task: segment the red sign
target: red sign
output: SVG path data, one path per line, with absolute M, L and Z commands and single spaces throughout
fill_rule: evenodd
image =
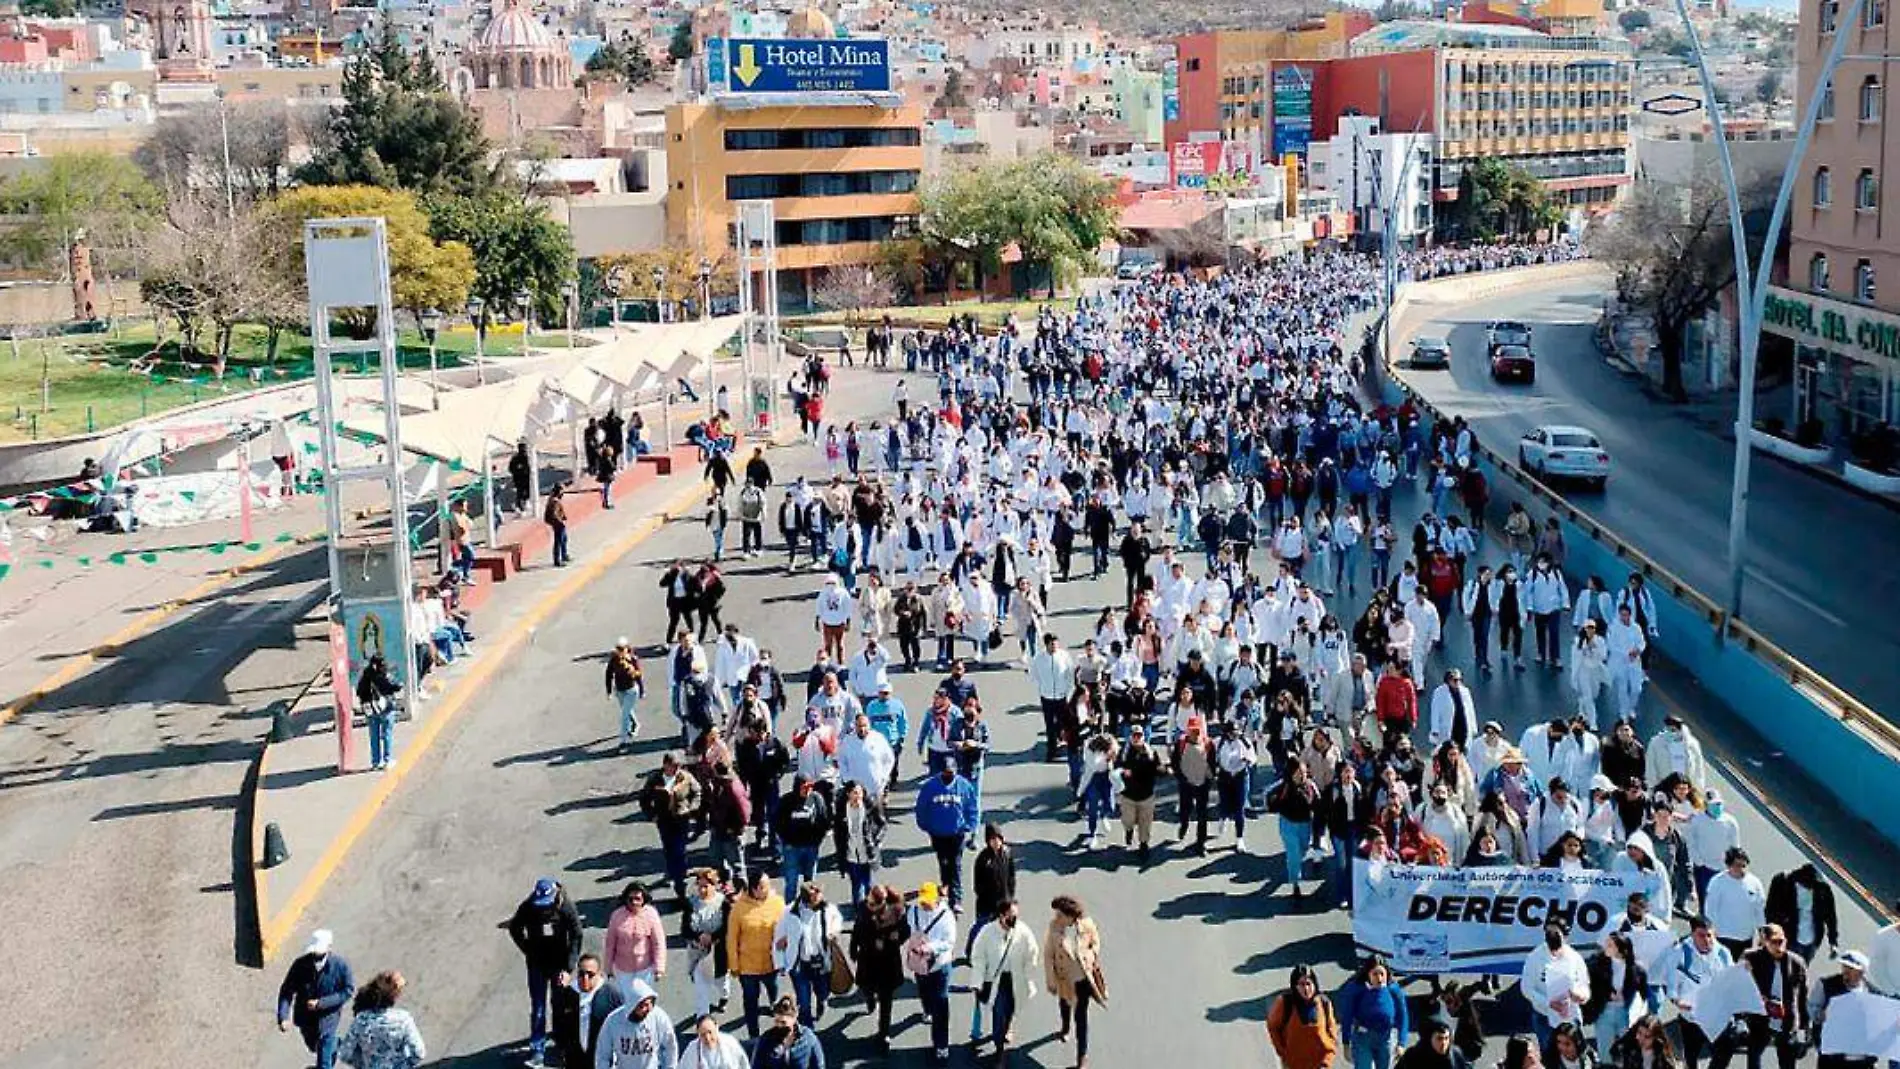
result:
M 353 688 L 351 683 L 347 634 L 341 623 L 333 620 L 330 627 L 331 684 L 335 716 L 335 727 L 338 743 L 338 772 L 349 772 L 352 763 L 354 746 L 352 726 L 353 714 Z

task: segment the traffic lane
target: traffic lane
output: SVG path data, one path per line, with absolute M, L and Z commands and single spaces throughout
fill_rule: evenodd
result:
M 22 984 L 0 1010 L 0 1064 L 56 1065 L 79 1055 L 95 1063 L 132 1057 L 190 1061 L 201 1049 L 201 1037 L 225 1032 L 231 1014 L 251 1011 L 231 982 L 241 904 L 234 899 L 233 825 L 240 787 L 269 723 L 269 705 L 293 694 L 317 666 L 294 649 L 296 639 L 321 640 L 321 624 L 303 619 L 312 602 L 299 587 L 277 590 L 257 587 L 181 615 L 174 624 L 137 641 L 140 675 L 114 673 L 110 682 L 83 677 L 56 708 L 33 708 L 0 733 L 0 895 L 32 907 L 8 912 L 0 936 L 18 976 L 71 973 L 76 932 L 86 933 L 89 985 L 99 996 L 97 1004 L 74 1002 L 58 984 Z
M 1424 328 L 1451 336 L 1457 355 L 1451 372 L 1403 372 L 1421 393 L 1450 412 L 1466 414 L 1488 446 L 1516 457 L 1521 434 L 1543 423 L 1574 423 L 1597 431 L 1613 458 L 1614 474 L 1604 494 L 1565 487 L 1566 496 L 1702 591 L 1719 596 L 1726 588 L 1725 554 L 1732 447 L 1685 419 L 1671 418 L 1601 359 L 1574 294 L 1546 290 L 1465 306 Z M 1889 510 L 1766 459 L 1754 465 L 1745 617 L 1786 649 L 1871 705 L 1891 713 L 1900 706 L 1900 663 L 1877 652 L 1900 642 L 1900 623 L 1882 611 L 1900 579 L 1863 566 L 1900 532 L 1900 520 Z M 1484 323 L 1494 318 L 1522 318 L 1536 323 L 1539 381 L 1530 387 L 1492 383 L 1484 350 Z M 1871 643 L 1841 642 L 1849 637 L 1874 639 Z
M 458 1066 L 517 1065 L 525 1026 L 520 961 L 495 926 L 542 873 L 559 875 L 580 902 L 592 951 L 616 896 L 629 879 L 663 883 L 657 837 L 636 812 L 634 790 L 669 742 L 670 718 L 657 697 L 644 704 L 647 739 L 631 759 L 611 754 L 614 714 L 600 690 L 600 654 L 620 635 L 654 643 L 663 620 L 658 571 L 676 556 L 703 551 L 705 536 L 695 524 L 675 523 L 656 535 L 639 563 L 620 568 L 553 618 L 482 702 L 468 710 L 344 867 L 308 916 L 333 928 L 360 975 L 399 966 L 411 981 L 406 998 L 434 1048 Z M 1185 1056 L 1233 1065 L 1266 1057 L 1263 1017 L 1292 964 L 1318 964 L 1329 988 L 1344 982 L 1352 948 L 1346 917 L 1312 902 L 1295 912 L 1278 881 L 1284 865 L 1272 822 L 1249 826 L 1250 855 L 1182 856 L 1173 845 L 1172 800 L 1162 803 L 1156 857 L 1145 870 L 1115 847 L 1093 856 L 1074 849 L 1083 828 L 1072 807 L 1062 766 L 1040 763 L 1040 718 L 1022 670 L 996 665 L 976 674 L 991 717 L 997 755 L 985 783 L 986 818 L 1000 821 L 1021 851 L 1021 896 L 1033 931 L 1040 933 L 1051 895 L 1071 892 L 1086 901 L 1104 931 L 1106 967 L 1116 1000 L 1094 1020 L 1098 1061 L 1120 1065 Z M 734 566 L 728 617 L 774 649 L 782 669 L 802 671 L 816 647 L 809 605 L 818 580 L 808 571 L 787 578 L 775 557 Z M 1514 737 L 1535 720 L 1571 707 L 1560 676 L 1540 670 L 1482 678 L 1471 672 L 1467 628 L 1454 618 L 1447 630 L 1450 660 L 1467 668 L 1481 716 L 1500 718 Z M 909 988 L 899 1001 L 897 1038 L 889 1059 L 873 1050 L 855 995 L 824 1026 L 827 1052 L 844 1064 L 924 1064 L 928 1040 Z M 881 880 L 909 889 L 935 876 L 930 850 L 910 819 L 918 759 L 908 750 Z M 1058 584 L 1053 629 L 1068 643 L 1087 635 L 1100 606 L 1120 599 L 1119 571 L 1098 580 Z M 1801 853 L 1733 790 L 1746 839 L 1764 873 L 1794 866 Z M 678 1020 L 693 1004 L 676 942 L 661 999 Z M 1018 1031 L 1026 1044 L 1045 1040 L 1056 1022 L 1047 996 L 1032 1002 Z M 921 710 L 938 674 L 896 675 L 896 690 L 913 710 Z M 1070 1053 L 1044 1044 L 1023 1060 L 1067 1066 Z M 952 1017 L 959 1042 L 968 1030 L 969 998 L 959 994 Z M 270 1065 L 300 1064 L 293 1043 L 272 1045 Z M 1873 927 L 1843 901 L 1843 924 L 1851 934 Z M 1415 517 L 1423 496 L 1407 488 L 1401 495 L 1400 516 Z M 1643 733 L 1660 727 L 1653 694 L 1644 701 Z M 1364 587 L 1337 608 L 1346 614 L 1363 607 Z M 830 871 L 822 876 L 835 898 L 843 895 L 842 880 Z M 1507 1010 L 1497 1010 L 1498 1029 L 1521 1027 Z M 668 929 L 678 918 L 667 901 Z

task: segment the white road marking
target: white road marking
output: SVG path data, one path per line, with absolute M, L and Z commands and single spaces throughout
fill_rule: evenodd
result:
M 1803 607 L 1815 615 L 1837 627 L 1846 628 L 1847 624 L 1845 620 L 1823 608 L 1811 600 L 1752 566 L 1745 569 L 1745 574 Z

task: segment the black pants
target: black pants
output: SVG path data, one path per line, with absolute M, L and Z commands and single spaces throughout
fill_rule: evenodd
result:
M 695 611 L 696 607 L 692 605 L 679 605 L 670 603 L 667 608 L 668 614 L 668 622 L 664 636 L 667 643 L 671 643 L 677 636 L 683 622 L 687 630 L 694 629 Z
M 881 1040 L 888 1039 L 889 1035 L 894 996 L 895 992 L 891 990 L 871 990 L 866 992 L 867 1000 L 876 1011 L 877 1019 L 877 1037 Z
M 697 636 L 702 642 L 707 639 L 709 627 L 716 634 L 723 630 L 723 622 L 720 616 L 719 605 L 715 602 L 707 602 L 701 606 L 700 622 Z
M 1210 798 L 1212 783 L 1211 779 L 1197 786 L 1183 779 L 1178 781 L 1180 794 L 1178 821 L 1178 838 L 1185 838 L 1190 821 L 1196 822 L 1196 845 L 1204 846 L 1208 837 Z
M 915 667 L 921 661 L 921 637 L 917 632 L 906 633 L 900 629 L 898 633 L 898 641 L 901 655 L 907 667 Z
M 1561 644 L 1560 613 L 1539 613 L 1533 615 L 1537 658 L 1554 665 L 1560 663 Z
M 1500 618 L 1498 622 L 1498 651 L 1501 656 L 1507 653 L 1515 659 L 1521 660 L 1524 631 L 1521 619 Z
M 1770 1029 L 1768 1017 L 1748 1013 L 1738 1018 L 1743 1027 L 1728 1030 L 1714 1040 L 1710 1069 L 1725 1069 L 1737 1048 L 1743 1049 L 1748 1069 L 1761 1069 L 1764 1052 L 1773 1047 L 1779 1069 L 1795 1069 L 1797 1057 L 1789 1032 L 1784 1029 Z
M 1059 1001 L 1061 1031 L 1067 1034 L 1073 1017 L 1075 1030 L 1077 1059 L 1083 1059 L 1088 1055 L 1090 1005 L 1093 998 L 1093 989 L 1090 981 L 1085 979 L 1075 983 L 1075 1002 Z
M 1045 733 L 1045 761 L 1052 761 L 1056 759 L 1060 743 L 1060 726 L 1067 698 L 1044 698 L 1039 699 Z
M 1707 1052 L 1710 1045 L 1707 1035 L 1699 1026 L 1684 1018 L 1678 1018 L 1676 1022 L 1685 1069 L 1696 1069 L 1702 1056 Z
M 763 540 L 762 523 L 758 521 L 742 521 L 742 552 L 753 551 L 762 551 L 764 547 Z

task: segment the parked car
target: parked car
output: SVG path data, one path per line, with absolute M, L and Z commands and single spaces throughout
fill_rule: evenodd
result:
M 1518 454 L 1519 467 L 1543 481 L 1562 478 L 1581 480 L 1594 489 L 1601 489 L 1610 477 L 1611 459 L 1595 434 L 1586 428 L 1556 425 L 1536 428 L 1521 439 Z
M 1129 281 L 1142 279 L 1159 272 L 1160 264 L 1155 261 L 1124 260 L 1117 266 L 1116 277 L 1120 280 Z
M 1490 358 L 1492 379 L 1499 382 L 1516 381 L 1528 384 L 1535 382 L 1535 359 L 1528 346 L 1513 344 L 1500 344 L 1492 348 Z
M 1422 336 L 1413 339 L 1413 348 L 1409 363 L 1410 367 L 1416 369 L 1442 369 L 1449 368 L 1451 363 L 1451 350 L 1445 339 L 1433 336 Z

